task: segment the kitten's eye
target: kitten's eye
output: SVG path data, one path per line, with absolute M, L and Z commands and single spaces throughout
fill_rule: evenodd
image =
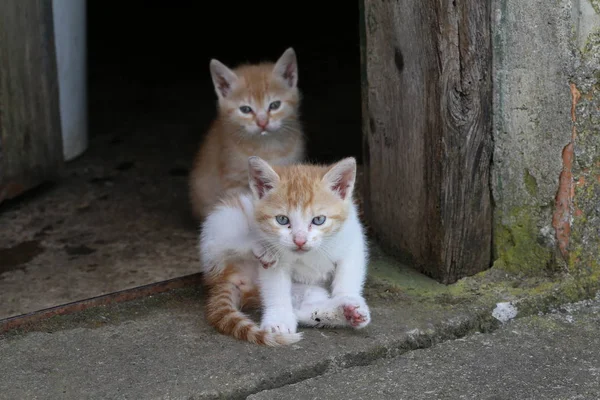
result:
M 326 218 L 326 217 L 322 215 L 320 216 L 314 217 L 312 221 L 312 224 L 317 225 L 321 225 L 325 222 Z
M 248 106 L 242 106 L 239 108 L 242 113 L 247 114 L 251 112 L 252 112 L 252 108 Z
M 288 225 L 289 223 L 289 218 L 283 215 L 277 215 L 276 217 L 276 221 L 281 225 Z
M 269 109 L 271 110 L 275 110 L 279 109 L 281 105 L 281 101 L 275 101 L 271 103 L 270 102 Z

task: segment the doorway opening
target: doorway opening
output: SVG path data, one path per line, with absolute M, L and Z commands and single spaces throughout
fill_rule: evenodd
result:
M 197 273 L 199 269 L 196 246 L 197 230 L 189 215 L 187 173 L 204 131 L 214 116 L 216 101 L 208 66 L 212 57 L 233 68 L 237 63 L 276 60 L 288 46 L 295 48 L 299 65 L 299 87 L 303 94 L 302 119 L 308 139 L 309 160 L 326 163 L 353 155 L 361 162 L 361 125 L 359 15 L 358 6 L 335 1 L 314 4 L 243 5 L 226 2 L 107 0 L 100 2 L 87 1 L 89 146 L 83 155 L 68 163 L 60 182 L 36 195 L 17 199 L 4 208 L 2 217 L 9 223 L 0 225 L 0 237 L 9 244 L 0 274 L 0 320 L 60 305 Z

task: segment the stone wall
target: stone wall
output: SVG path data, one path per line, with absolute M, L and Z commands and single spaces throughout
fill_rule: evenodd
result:
M 567 269 L 578 274 L 599 277 L 600 253 L 600 0 L 493 0 L 492 20 L 494 64 L 494 153 L 492 177 L 492 188 L 495 205 L 494 238 L 494 267 L 530 275 Z

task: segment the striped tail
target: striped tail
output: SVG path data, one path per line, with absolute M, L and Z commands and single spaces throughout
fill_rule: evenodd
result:
M 210 289 L 206 307 L 207 319 L 210 325 L 216 328 L 216 330 L 223 334 L 232 336 L 237 339 L 260 345 L 271 346 L 277 346 L 288 345 L 297 342 L 302 339 L 302 333 L 297 333 L 289 334 L 268 332 L 260 329 L 256 323 L 252 321 L 249 317 L 240 311 L 241 299 L 241 295 L 240 291 L 234 284 L 226 282 L 215 285 Z

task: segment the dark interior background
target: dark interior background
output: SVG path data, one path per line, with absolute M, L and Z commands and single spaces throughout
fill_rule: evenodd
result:
M 214 115 L 216 99 L 211 83 L 208 65 L 211 58 L 216 58 L 232 67 L 241 62 L 252 62 L 277 59 L 287 47 L 295 47 L 299 62 L 299 85 L 304 97 L 302 112 L 308 140 L 309 159 L 327 163 L 352 154 L 361 160 L 359 19 L 357 3 L 344 1 L 312 2 L 235 2 L 104 0 L 88 2 L 88 31 L 90 130 L 92 137 L 100 135 L 117 135 L 115 140 L 136 145 L 126 140 L 132 133 L 125 129 L 117 129 L 125 121 L 145 132 L 143 137 L 160 148 L 147 147 L 147 151 L 161 151 L 177 141 L 183 159 L 191 159 L 204 130 Z M 187 134 L 173 136 L 163 128 L 169 124 L 185 125 Z

